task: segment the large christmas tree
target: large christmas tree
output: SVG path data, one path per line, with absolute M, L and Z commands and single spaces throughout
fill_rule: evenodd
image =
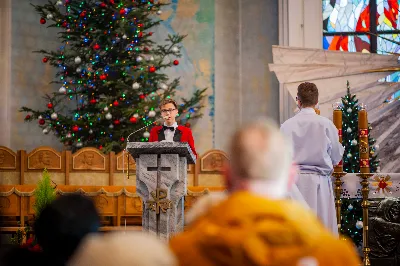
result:
M 346 173 L 360 173 L 359 160 L 358 129 L 358 112 L 359 108 L 358 101 L 355 94 L 351 94 L 349 82 L 347 82 L 347 93 L 342 99 L 343 124 L 342 143 L 345 148 L 345 151 L 343 157 L 343 168 Z M 357 246 L 362 245 L 362 233 L 363 235 L 362 226 L 363 226 L 362 219 L 362 214 L 361 199 L 353 198 L 348 198 L 346 199 L 342 199 L 342 206 L 341 213 L 342 217 L 341 230 L 340 228 L 341 233 L 351 238 Z M 371 173 L 375 173 L 379 168 L 379 160 L 377 156 L 375 141 L 369 134 L 370 168 Z M 372 129 L 371 125 L 369 125 L 369 133 L 370 133 Z
M 151 0 L 107 0 L 103 1 L 87 0 L 65 0 L 65 2 L 59 0 L 42 6 L 33 6 L 40 15 L 40 23 L 59 28 L 59 35 L 62 45 L 57 51 L 36 51 L 44 55 L 42 61 L 57 68 L 56 80 L 52 82 L 60 85 L 56 92 L 45 95 L 44 110 L 35 110 L 22 106 L 21 111 L 28 113 L 25 120 L 37 122 L 45 134 L 53 132 L 61 142 L 73 149 L 84 147 L 97 147 L 106 152 L 112 151 L 119 152 L 124 148 L 126 138 L 130 133 L 143 127 L 150 127 L 157 121 L 158 105 L 161 100 L 170 97 L 174 98 L 179 79 L 169 80 L 164 70 L 179 64 L 180 44 L 184 37 L 180 35 L 165 36 L 166 40 L 162 43 L 155 43 L 152 39 L 152 29 L 161 23 L 156 14 L 161 14 L 162 3 Z M 205 89 L 196 91 L 190 99 L 181 99 L 179 107 L 180 123 L 190 126 L 189 120 L 200 117 L 201 102 L 205 95 Z M 147 141 L 150 133 L 146 130 L 130 137 L 130 141 Z

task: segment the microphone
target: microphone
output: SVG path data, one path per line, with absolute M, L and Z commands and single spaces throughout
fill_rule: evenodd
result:
M 136 133 L 148 127 L 149 126 L 145 126 L 135 131 L 130 134 L 129 135 L 127 138 L 127 142 L 129 142 L 129 139 L 131 135 Z M 154 121 L 153 124 L 154 124 L 162 120 L 163 120 L 167 119 L 167 116 L 163 116 L 165 117 L 161 117 Z

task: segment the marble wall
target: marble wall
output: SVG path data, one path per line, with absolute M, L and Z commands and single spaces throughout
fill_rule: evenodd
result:
M 271 45 L 278 44 L 278 0 L 265 1 L 261 0 L 215 0 L 213 12 L 215 12 L 214 39 L 214 86 L 213 90 L 214 104 L 213 118 L 209 113 L 205 113 L 204 120 L 214 119 L 210 135 L 207 131 L 207 141 L 202 136 L 201 122 L 193 128 L 194 134 L 199 141 L 197 148 L 200 153 L 213 148 L 225 150 L 229 139 L 229 135 L 246 121 L 260 115 L 268 115 L 277 120 L 279 116 L 279 86 L 274 74 L 269 72 L 267 64 L 272 62 L 272 56 Z M 30 5 L 30 1 L 13 1 L 7 0 L 2 2 L 11 4 L 8 9 L 0 7 L 0 21 L 11 21 L 7 24 L 1 23 L 1 37 L 0 48 L 9 47 L 9 54 L 0 53 L 0 57 L 10 60 L 0 62 L 0 70 L 8 66 L 9 74 L 5 71 L 0 71 L 0 80 L 4 83 L 9 77 L 10 83 L 0 87 L 0 92 L 8 97 L 0 99 L 0 123 L 2 127 L 0 138 L 0 145 L 8 146 L 14 150 L 23 149 L 30 151 L 36 147 L 44 145 L 50 146 L 59 150 L 63 147 L 54 136 L 44 136 L 40 128 L 34 122 L 25 124 L 23 120 L 25 115 L 17 111 L 20 106 L 25 105 L 36 108 L 42 107 L 47 103 L 40 97 L 45 93 L 51 91 L 55 88 L 47 83 L 54 77 L 54 70 L 49 65 L 45 65 L 41 62 L 42 56 L 31 52 L 39 48 L 50 49 L 56 49 L 58 45 L 54 31 L 40 25 L 38 16 Z M 198 5 L 199 0 L 185 1 L 184 4 Z M 32 0 L 32 4 L 43 4 L 48 0 Z

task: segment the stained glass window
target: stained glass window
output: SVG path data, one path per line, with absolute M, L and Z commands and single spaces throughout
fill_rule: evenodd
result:
M 400 33 L 398 34 L 382 35 L 378 35 L 377 42 L 378 43 L 377 48 L 377 53 L 384 54 L 396 53 L 400 53 L 400 44 L 399 46 L 400 40 Z
M 377 2 L 377 30 L 380 31 L 386 31 L 399 30 L 400 28 L 399 7 L 399 3 L 400 1 L 396 0 L 376 0 Z
M 324 32 L 334 33 L 337 32 L 362 32 L 369 31 L 370 25 L 370 11 L 369 4 L 370 0 L 323 0 L 323 28 Z
M 324 36 L 323 39 L 323 48 L 327 50 L 333 50 L 353 52 L 365 52 L 369 53 L 370 51 L 370 39 L 368 35 L 349 35 L 345 36 L 341 35 L 339 36 L 335 35 L 337 36 Z

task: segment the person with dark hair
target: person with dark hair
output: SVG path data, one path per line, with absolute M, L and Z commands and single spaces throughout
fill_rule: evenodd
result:
M 299 85 L 296 99 L 298 107 L 301 110 L 293 117 L 284 122 L 281 127 L 281 131 L 292 141 L 294 149 L 294 162 L 298 167 L 298 173 L 296 185 L 302 196 L 309 206 L 318 216 L 328 229 L 338 236 L 338 228 L 336 216 L 333 190 L 330 176 L 333 171 L 333 166 L 338 164 L 342 159 L 344 149 L 339 140 L 338 132 L 333 122 L 326 118 L 316 114 L 315 107 L 318 102 L 318 89 L 314 83 L 304 82 Z
M 167 98 L 162 101 L 159 106 L 160 111 L 162 116 L 164 120 L 164 124 L 161 126 L 156 126 L 151 129 L 150 133 L 149 142 L 167 141 L 172 142 L 187 142 L 189 145 L 194 155 L 197 157 L 197 154 L 195 148 L 194 140 L 191 129 L 188 127 L 182 126 L 177 124 L 176 119 L 177 114 L 178 116 L 178 105 L 173 99 Z
M 100 225 L 100 218 L 95 206 L 91 199 L 78 194 L 72 194 L 70 195 L 61 196 L 44 208 L 35 222 L 34 230 L 38 244 L 42 247 L 44 254 L 52 261 L 52 265 L 64 265 L 73 254 L 79 245 L 82 239 L 89 233 L 98 232 Z

